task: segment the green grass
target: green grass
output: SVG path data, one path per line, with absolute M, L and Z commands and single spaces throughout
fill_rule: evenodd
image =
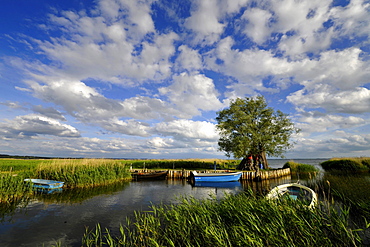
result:
M 110 184 L 120 181 L 132 179 L 129 171 L 129 167 L 121 162 L 115 160 L 105 159 L 53 159 L 39 164 L 35 172 L 35 177 L 45 179 L 56 180 L 65 182 L 65 186 L 71 188 L 81 188 L 98 186 Z
M 98 224 L 95 229 L 87 230 L 83 238 L 83 246 L 211 246 L 331 246 L 356 246 L 361 244 L 361 240 L 355 231 L 348 228 L 348 215 L 330 207 L 323 210 L 318 208 L 311 210 L 296 201 L 291 200 L 283 201 L 278 203 L 269 201 L 263 198 L 258 198 L 250 191 L 244 194 L 228 195 L 219 201 L 214 199 L 198 200 L 191 198 L 185 198 L 179 205 L 172 205 L 152 206 L 153 212 L 136 212 L 134 219 L 128 219 L 125 225 L 120 227 L 119 233 L 114 235 L 107 229 L 102 229 Z
M 210 159 L 195 159 L 173 160 L 158 160 L 152 159 L 154 160 L 124 160 L 120 161 L 130 165 L 135 169 L 141 169 L 145 168 L 152 169 L 160 168 L 165 169 L 212 169 L 215 161 L 218 169 L 235 169 L 240 161 L 234 160 Z
M 24 177 L 22 176 L 15 176 L 11 173 L 6 173 L 8 174 L 0 174 L 0 203 L 9 203 L 13 201 L 17 200 L 23 196 L 31 191 L 29 186 L 27 186 L 27 184 L 23 182 Z
M 32 171 L 36 168 L 38 164 L 39 164 L 44 161 L 42 160 L 32 160 L 14 159 L 0 159 L 0 172 L 23 172 Z
M 284 164 L 283 168 L 290 168 L 291 172 L 297 173 L 308 173 L 317 172 L 319 171 L 315 166 L 307 164 L 297 163 L 293 161 L 289 161 Z
M 0 159 L 0 204 L 11 204 L 24 198 L 33 190 L 23 180 L 26 178 L 35 178 L 57 180 L 65 182 L 65 187 L 76 188 L 86 188 L 106 185 L 125 180 L 131 179 L 131 175 L 128 166 L 121 162 L 113 160 L 103 159 L 63 159 L 41 160 Z
M 343 171 L 356 172 L 369 171 L 370 169 L 370 158 L 362 157 L 358 158 L 333 158 L 320 164 L 326 172 L 327 171 L 333 171 L 331 170 Z

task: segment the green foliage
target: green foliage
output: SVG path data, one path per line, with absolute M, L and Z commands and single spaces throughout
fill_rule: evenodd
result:
M 144 168 L 151 169 L 155 169 L 159 168 L 164 169 L 213 169 L 214 163 L 215 161 L 218 169 L 224 169 L 235 168 L 237 165 L 237 161 L 233 160 L 211 160 L 207 159 L 203 160 L 199 160 L 195 159 L 196 160 L 141 160 L 126 162 L 126 164 L 130 164 L 134 168 L 138 168 L 142 169 Z
M 321 180 L 317 186 L 320 188 L 325 188 L 337 200 L 343 203 L 351 208 L 352 216 L 356 216 L 354 218 L 361 218 L 364 216 L 370 219 L 370 190 L 367 188 L 370 188 L 370 181 L 368 173 L 359 173 L 353 174 L 346 172 L 325 172 Z
M 100 159 L 55 159 L 43 163 L 39 165 L 36 171 L 36 177 L 44 179 L 57 180 L 65 182 L 65 186 L 72 188 L 81 187 L 90 187 L 104 185 L 124 180 L 131 179 L 131 175 L 127 166 L 116 160 Z
M 24 177 L 22 176 L 16 176 L 11 173 L 6 173 L 8 174 L 0 174 L 0 203 L 13 201 L 23 196 L 31 191 L 29 185 L 28 187 L 26 183 L 24 183 Z
M 318 170 L 315 166 L 307 164 L 298 163 L 291 161 L 289 161 L 284 164 L 283 168 L 290 168 L 291 172 L 305 173 L 318 172 Z
M 41 160 L 31 160 L 13 159 L 0 159 L 0 171 L 2 172 L 6 172 L 13 171 L 11 172 L 25 171 L 30 171 L 34 170 L 37 166 L 39 164 L 43 161 Z
M 334 158 L 336 159 L 331 159 L 320 164 L 325 171 L 335 170 L 340 171 L 348 171 L 353 172 L 366 171 L 370 169 L 368 165 L 370 161 L 369 162 L 370 159 L 347 158 L 340 159 Z
M 360 162 L 365 166 L 369 168 L 367 169 L 370 169 L 370 159 L 364 159 Z
M 348 228 L 348 219 L 346 214 L 342 214 L 333 208 L 329 208 L 324 210 L 318 209 L 311 210 L 304 206 L 299 201 L 287 200 L 276 203 L 255 196 L 251 190 L 245 194 L 229 195 L 219 201 L 213 199 L 203 200 L 198 200 L 191 198 L 184 198 L 181 204 L 175 205 L 153 206 L 153 212 L 136 213 L 134 220 L 128 220 L 126 226 L 121 226 L 118 235 L 113 236 L 107 228 L 103 232 L 98 224 L 94 230 L 87 230 L 83 238 L 83 246 L 198 246 L 336 246 L 355 246 L 361 244 L 357 233 Z
M 218 112 L 216 119 L 218 123 L 216 128 L 220 131 L 219 149 L 225 152 L 229 158 L 231 154 L 236 158 L 243 158 L 250 154 L 260 154 L 264 152 L 270 156 L 278 156 L 283 157 L 283 153 L 293 146 L 289 141 L 290 136 L 298 131 L 290 120 L 287 115 L 278 110 L 275 112 L 272 108 L 268 107 L 266 102 L 263 96 L 259 96 L 255 98 L 247 98 L 243 99 L 239 98 L 231 102 L 230 107 Z

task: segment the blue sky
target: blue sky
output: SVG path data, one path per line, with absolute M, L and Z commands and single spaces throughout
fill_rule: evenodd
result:
M 287 113 L 301 132 L 291 138 L 296 146 L 286 154 L 286 158 L 323 158 L 351 156 L 370 156 L 370 56 L 370 1 L 287 0 L 253 1 L 248 0 L 150 1 L 123 0 L 71 1 L 3 0 L 0 9 L 0 154 L 72 157 L 167 158 L 227 158 L 217 149 L 218 134 L 215 128 L 216 112 L 228 106 L 231 98 L 264 95 L 270 107 Z

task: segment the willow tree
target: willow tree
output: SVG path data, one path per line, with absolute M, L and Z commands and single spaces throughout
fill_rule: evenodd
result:
M 265 99 L 262 95 L 252 98 L 238 98 L 232 101 L 229 107 L 218 112 L 216 119 L 218 123 L 216 126 L 220 134 L 220 138 L 218 142 L 219 150 L 224 151 L 229 158 L 232 154 L 234 158 L 244 158 L 237 169 L 243 169 L 249 155 L 253 156 L 254 164 L 262 163 L 266 169 L 268 166 L 266 155 L 273 157 L 284 157 L 284 153 L 294 146 L 289 140 L 291 136 L 299 131 L 290 120 L 287 115 L 278 110 L 275 112 L 273 108 L 268 107 Z M 249 169 L 256 169 L 256 167 L 249 167 Z

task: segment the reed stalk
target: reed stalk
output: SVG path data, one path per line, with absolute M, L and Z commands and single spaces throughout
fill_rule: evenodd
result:
M 124 180 L 129 180 L 131 176 L 127 165 L 115 160 L 103 159 L 54 159 L 39 164 L 36 170 L 36 177 L 45 179 L 56 180 L 65 182 L 66 187 L 75 188 L 77 187 L 84 188 L 105 185 Z
M 245 246 L 356 246 L 361 245 L 361 240 L 355 231 L 350 229 L 348 225 L 348 215 L 330 207 L 323 210 L 319 208 L 310 210 L 298 201 L 288 200 L 277 203 L 255 196 L 251 191 L 244 194 L 234 195 L 228 195 L 219 201 L 214 199 L 198 200 L 191 198 L 184 198 L 180 204 L 170 205 L 152 206 L 152 212 L 136 212 L 134 219 L 127 221 L 125 226 L 120 226 L 120 235 L 112 236 L 107 229 L 99 239 L 103 241 L 100 245 L 109 246 Z M 96 238 L 96 230 L 86 232 L 83 238 L 83 246 L 87 246 Z

